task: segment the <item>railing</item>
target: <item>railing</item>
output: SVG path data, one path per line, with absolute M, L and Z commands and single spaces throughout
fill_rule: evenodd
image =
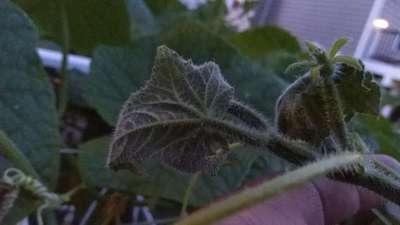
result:
M 369 58 L 377 60 L 391 64 L 400 66 L 400 30 L 378 30 L 376 33 L 369 50 L 368 55 Z
M 393 81 L 400 81 L 400 30 L 389 29 L 385 29 L 381 30 L 374 29 L 370 34 L 367 43 L 362 51 L 362 54 L 357 56 L 362 59 L 367 69 L 383 77 L 381 83 L 385 87 L 393 87 Z

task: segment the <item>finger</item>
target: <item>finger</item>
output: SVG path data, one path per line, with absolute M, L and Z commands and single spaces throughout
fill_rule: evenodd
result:
M 314 182 L 314 183 L 318 191 L 321 201 L 324 218 L 324 225 L 330 225 L 337 224 L 355 215 L 359 212 L 380 206 L 384 204 L 384 200 L 378 195 L 368 190 L 355 185 L 347 184 L 329 179 L 328 178 L 324 178 Z
M 322 225 L 324 221 L 322 207 L 318 192 L 312 183 L 307 183 L 302 186 L 292 191 L 290 191 L 250 208 L 244 210 L 216 224 L 219 225 L 297 225 Z
M 305 225 L 331 225 L 339 223 L 353 216 L 359 212 L 380 206 L 384 204 L 384 199 L 371 191 L 361 187 L 332 180 L 327 178 L 323 178 L 312 183 L 308 183 L 297 189 L 276 197 L 269 201 L 264 202 L 254 207 L 247 209 L 242 212 L 231 217 L 218 224 L 229 225 L 240 225 L 245 224 L 256 225 L 284 225 L 288 224 Z M 395 170 L 400 172 L 400 164 L 392 158 L 384 155 L 376 155 L 376 159 Z

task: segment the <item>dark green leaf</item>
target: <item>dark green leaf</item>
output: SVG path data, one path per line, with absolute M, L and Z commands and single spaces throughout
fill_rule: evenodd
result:
M 255 63 L 244 57 L 234 48 L 222 38 L 215 34 L 210 33 L 208 29 L 197 23 L 188 22 L 178 24 L 163 35 L 162 43 L 166 44 L 171 48 L 175 50 L 183 56 L 193 59 L 194 62 L 199 63 L 205 62 L 211 59 L 220 67 L 223 75 L 235 89 L 241 100 L 256 108 L 265 115 L 272 117 L 274 111 L 275 101 L 287 84 L 284 80 L 278 77 L 274 74 L 266 71 L 260 64 Z
M 186 12 L 187 10 L 185 6 L 178 0 L 145 0 L 145 2 L 154 15 L 159 16 L 172 13 L 179 13 Z
M 144 41 L 137 43 L 140 47 L 115 48 L 102 46 L 97 48 L 94 52 L 91 65 L 90 73 L 91 79 L 88 80 L 87 85 L 84 92 L 85 98 L 91 106 L 95 108 L 98 112 L 109 124 L 114 126 L 123 103 L 129 96 L 133 92 L 137 90 L 144 84 L 146 80 L 150 78 L 152 64 L 154 59 L 156 46 L 152 40 L 149 45 L 145 39 Z
M 58 132 L 58 118 L 55 109 L 55 97 L 49 81 L 46 76 L 36 52 L 35 45 L 37 42 L 37 34 L 34 27 L 25 14 L 7 1 L 2 1 L 0 7 L 2 18 L 0 22 L 0 29 L 4 33 L 0 38 L 1 51 L 0 56 L 1 63 L 0 70 L 3 79 L 0 83 L 0 110 L 2 117 L 0 121 L 0 127 L 29 159 L 46 183 L 55 184 L 57 175 L 58 161 L 58 149 L 60 146 L 60 138 Z
M 380 88 L 378 84 L 374 81 L 371 73 L 364 70 L 357 70 L 350 66 L 342 64 L 338 69 L 334 77 L 335 82 L 338 90 L 345 115 L 348 117 L 356 112 L 363 113 L 367 113 L 375 115 L 378 115 L 379 111 L 380 101 Z
M 132 37 L 136 38 L 156 33 L 159 29 L 159 25 L 152 13 L 149 9 L 144 1 L 145 0 L 125 0 L 130 19 L 131 35 Z M 157 2 L 159 1 L 155 1 L 153 2 Z
M 342 63 L 352 67 L 357 70 L 363 71 L 363 68 L 359 61 L 356 59 L 350 56 L 346 56 L 338 55 L 340 56 L 336 56 L 333 60 L 334 63 Z
M 44 36 L 61 44 L 63 39 L 62 24 L 62 20 L 60 14 L 61 8 L 60 4 L 64 3 L 68 21 L 70 35 L 70 47 L 75 51 L 83 53 L 90 53 L 97 45 L 102 44 L 118 45 L 128 43 L 130 39 L 130 28 L 128 11 L 124 0 L 86 0 L 82 1 L 78 0 L 15 0 L 33 19 L 38 26 L 42 36 Z
M 114 133 L 107 165 L 114 169 L 132 168 L 134 172 L 145 173 L 140 162 L 153 158 L 158 158 L 165 163 L 182 171 L 192 173 L 199 171 L 215 174 L 215 171 L 224 159 L 229 149 L 228 144 L 248 139 L 247 133 L 243 137 L 240 130 L 245 129 L 245 133 L 253 132 L 249 129 L 267 130 L 268 126 L 261 115 L 249 107 L 233 99 L 234 90 L 224 79 L 218 66 L 212 62 L 208 62 L 201 65 L 195 65 L 190 61 L 185 60 L 172 50 L 164 46 L 157 48 L 157 53 L 152 71 L 151 79 L 147 82 L 145 86 L 131 95 L 122 107 Z
M 115 172 L 103 167 L 105 166 L 110 138 L 100 138 L 82 145 L 79 155 L 79 166 L 81 173 L 83 179 L 89 187 L 103 187 L 130 193 L 162 198 L 180 202 L 184 195 L 187 186 L 190 180 L 190 176 L 186 174 L 177 173 L 177 171 L 167 166 L 162 165 L 157 162 L 152 162 L 148 163 L 148 176 L 138 176 L 128 171 L 123 170 Z M 216 176 L 201 175 L 194 188 L 189 204 L 196 207 L 204 205 L 228 193 L 244 184 L 244 180 L 250 180 L 247 176 L 250 172 L 251 164 L 260 156 L 260 152 L 250 148 L 239 148 L 234 150 L 229 154 L 226 165 L 222 167 Z M 264 171 L 264 175 L 269 170 L 267 166 L 263 165 L 262 167 L 257 167 L 257 171 Z M 250 177 L 257 177 L 258 173 Z
M 277 74 L 277 76 L 281 78 L 287 82 L 289 84 L 294 81 L 305 73 L 309 71 L 309 68 L 303 68 L 303 70 L 294 71 L 292 73 L 286 74 L 285 71 L 289 65 L 290 65 L 300 60 L 302 61 L 305 59 L 300 58 L 298 54 L 294 54 L 285 52 L 278 51 L 280 52 L 275 52 L 268 55 L 261 63 L 267 71 L 270 71 L 270 73 Z
M 165 46 L 158 47 L 150 81 L 146 83 L 145 87 L 132 94 L 122 107 L 111 144 L 108 164 L 111 168 L 120 169 L 131 165 L 135 171 L 143 172 L 139 162 L 155 157 L 160 158 L 166 163 L 184 172 L 213 171 L 224 158 L 225 153 L 228 149 L 228 143 L 229 135 L 225 135 L 226 131 L 222 128 L 216 128 L 212 121 L 223 121 L 227 112 L 235 90 L 223 79 L 218 66 L 214 63 L 210 62 L 197 66 L 183 59 L 175 52 Z
M 393 126 L 389 121 L 384 118 L 376 116 L 365 114 L 357 115 L 354 121 L 355 126 L 359 132 L 363 134 L 368 136 L 374 140 L 378 146 L 377 150 L 381 153 L 390 155 L 400 161 L 400 152 L 399 148 L 400 144 L 400 135 L 394 130 Z
M 296 38 L 286 31 L 280 28 L 272 26 L 268 26 L 260 28 L 255 28 L 248 31 L 243 32 L 233 35 L 230 41 L 244 54 L 249 56 L 254 59 L 261 59 L 267 55 L 273 52 L 278 51 L 284 51 L 292 53 L 298 53 L 300 50 L 300 46 Z
M 220 33 L 220 35 L 224 31 L 226 31 L 225 21 L 225 17 L 227 12 L 226 1 L 224 0 L 214 0 L 212 1 L 207 1 L 198 8 L 192 12 L 191 11 L 190 15 L 192 19 L 196 19 L 204 23 L 211 32 Z
M 242 56 L 230 45 L 221 38 L 208 32 L 207 29 L 197 23 L 188 22 L 175 25 L 158 36 L 151 37 L 135 42 L 131 47 L 121 48 L 100 47 L 95 51 L 91 67 L 91 75 L 93 79 L 90 80 L 85 94 L 88 101 L 106 120 L 109 124 L 114 125 L 120 108 L 131 92 L 135 91 L 144 84 L 144 80 L 149 79 L 150 75 L 156 47 L 161 44 L 165 44 L 174 49 L 183 56 L 192 58 L 194 62 L 201 63 L 212 59 L 220 66 L 222 73 L 225 77 L 235 88 L 241 99 L 249 103 L 267 115 L 272 117 L 276 100 L 287 83 L 271 73 L 266 72 L 261 66 L 253 63 L 246 58 Z
M 8 1 L 0 1 L 0 29 L 2 33 L 0 37 L 0 73 L 2 77 L 0 84 L 0 113 L 3 117 L 0 121 L 0 127 L 10 138 L 25 155 L 39 174 L 44 182 L 51 187 L 55 185 L 58 173 L 60 140 L 58 129 L 58 118 L 55 107 L 55 99 L 53 91 L 42 67 L 38 56 L 35 49 L 38 37 L 34 26 L 24 13 Z M 24 198 L 19 198 L 15 206 L 2 224 L 14 224 L 23 217 L 30 213 L 28 211 L 33 209 L 33 203 L 30 198 L 28 201 L 23 194 Z M 1 158 L 1 171 L 12 165 Z M 21 205 L 24 201 L 26 205 Z

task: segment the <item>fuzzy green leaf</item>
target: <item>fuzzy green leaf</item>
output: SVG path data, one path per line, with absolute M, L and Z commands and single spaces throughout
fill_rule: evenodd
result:
M 345 116 L 349 119 L 355 112 L 362 113 L 366 113 L 374 115 L 379 115 L 381 93 L 379 85 L 374 81 L 371 73 L 367 71 L 363 70 L 359 70 L 345 64 L 342 64 L 336 71 L 335 75 L 333 77 L 341 100 L 342 106 Z
M 348 41 L 348 39 L 346 38 L 340 38 L 334 42 L 329 51 L 329 58 L 331 58 L 335 57 L 338 52 Z
M 310 41 L 305 41 L 305 44 L 309 52 L 312 53 L 319 52 L 321 49 L 314 43 Z
M 332 122 L 326 118 L 330 115 L 323 110 L 323 105 L 330 105 L 331 102 L 327 102 L 321 95 L 323 90 L 322 82 L 316 82 L 311 74 L 306 74 L 301 77 L 285 90 L 277 102 L 276 109 L 276 123 L 275 125 L 280 132 L 291 138 L 303 140 L 316 146 L 319 146 L 324 139 L 330 135 L 330 126 Z
M 164 46 L 158 48 L 151 78 L 142 89 L 132 94 L 122 107 L 111 144 L 107 165 L 114 169 L 129 168 L 138 173 L 143 173 L 144 170 L 139 162 L 152 158 L 160 158 L 165 163 L 185 172 L 193 172 L 202 171 L 214 173 L 215 169 L 225 157 L 228 148 L 228 144 L 241 139 L 240 135 L 231 130 L 249 129 L 253 121 L 238 123 L 239 119 L 231 122 L 227 113 L 233 114 L 236 118 L 244 118 L 228 110 L 234 94 L 233 88 L 224 80 L 218 67 L 215 63 L 209 62 L 199 66 L 183 59 L 175 52 Z M 259 115 L 247 108 L 238 105 L 241 110 L 248 114 L 252 114 L 257 120 Z
M 334 56 L 333 63 L 342 63 L 352 67 L 358 70 L 363 70 L 363 68 L 359 61 L 356 59 L 350 56 L 346 56 L 340 55 L 335 57 Z
M 51 86 L 46 76 L 36 52 L 36 44 L 38 40 L 38 36 L 34 26 L 24 13 L 14 5 L 8 1 L 0 1 L 0 29 L 1 33 L 0 38 L 0 73 L 2 77 L 0 84 L 0 113 L 2 117 L 0 121 L 0 129 L 3 130 L 21 151 L 34 167 L 43 181 L 47 185 L 54 187 L 58 176 L 59 156 L 58 151 L 60 144 L 58 117 L 55 107 L 55 97 Z M 2 224 L 14 224 L 30 213 L 34 206 L 33 200 L 23 193 L 18 199 L 16 203 L 4 220 Z M 0 171 L 4 171 L 7 167 L 16 166 L 2 158 L 0 165 Z
M 337 106 L 331 102 L 330 96 L 324 97 L 320 94 L 325 90 L 321 82 L 313 82 L 312 74 L 305 74 L 290 86 L 282 95 L 277 103 L 276 125 L 279 130 L 290 137 L 303 140 L 318 145 L 330 134 L 330 127 L 335 127 L 333 124 L 335 120 L 326 117 L 338 110 Z M 356 113 L 367 113 L 377 115 L 379 111 L 380 91 L 378 84 L 374 82 L 370 73 L 365 71 L 360 71 L 346 65 L 341 65 L 336 71 L 332 78 L 337 90 L 341 105 L 341 109 L 347 121 Z M 324 110 L 323 106 L 326 106 L 328 110 Z
M 104 167 L 107 157 L 108 147 L 110 143 L 110 139 L 106 137 L 90 141 L 80 147 L 79 156 L 79 164 L 80 173 L 85 184 L 91 187 L 102 187 L 129 193 L 161 198 L 178 202 L 181 201 L 191 177 L 190 175 L 180 173 L 173 169 L 156 161 L 150 161 L 147 166 L 147 170 L 148 176 L 138 176 L 126 170 L 114 171 L 108 169 Z M 227 159 L 227 163 L 223 165 L 216 176 L 201 175 L 195 185 L 189 203 L 190 206 L 199 207 L 209 203 L 241 186 L 248 180 L 251 173 L 251 167 L 254 161 L 260 157 L 260 152 L 250 148 L 240 147 L 232 150 Z M 261 168 L 257 167 L 257 176 L 265 175 L 266 171 L 270 171 L 270 168 L 264 164 Z
M 242 56 L 239 52 L 223 39 L 216 35 L 211 33 L 199 23 L 185 22 L 170 27 L 159 35 L 138 40 L 131 45 L 122 48 L 101 46 L 95 50 L 91 66 L 91 74 L 85 92 L 85 98 L 110 125 L 115 125 L 121 106 L 131 93 L 139 89 L 149 77 L 157 46 L 164 43 L 184 56 L 190 57 L 195 63 L 201 63 L 213 59 L 219 66 L 226 79 L 234 86 L 240 99 L 255 107 L 266 116 L 273 117 L 275 101 L 287 84 L 286 82 L 276 75 L 267 71 L 259 65 L 252 62 L 247 58 Z
M 217 149 L 227 149 L 227 142 L 219 131 L 209 133 L 202 128 L 207 128 L 207 122 L 204 118 L 208 117 L 222 120 L 233 96 L 233 89 L 223 78 L 217 65 L 210 62 L 202 65 L 196 66 L 181 58 L 176 53 L 164 46 L 158 48 L 151 78 L 143 88 L 131 95 L 124 105 L 117 123 L 109 155 L 108 164 L 111 168 L 118 169 L 131 165 L 136 172 L 143 173 L 140 162 L 151 157 L 162 157 L 166 163 L 179 169 L 194 172 L 215 167 L 218 160 Z M 193 157 L 198 156 L 196 161 Z M 215 157 L 215 160 L 210 159 Z
M 310 75 L 305 75 L 292 84 L 282 95 L 277 103 L 276 127 L 283 133 L 290 137 L 303 140 L 318 145 L 327 137 L 330 135 L 329 128 L 334 121 L 325 117 L 337 110 L 337 106 L 321 96 L 321 92 L 325 89 L 318 83 L 313 81 Z M 338 90 L 338 94 L 340 98 L 341 108 L 346 119 L 350 120 L 355 113 L 367 113 L 375 115 L 379 112 L 379 102 L 380 96 L 379 87 L 366 72 L 359 71 L 349 66 L 342 66 L 333 77 L 335 85 Z M 323 105 L 329 106 L 327 112 L 322 109 Z
M 244 102 L 256 108 L 265 115 L 272 117 L 275 103 L 275 101 L 287 84 L 287 83 L 275 74 L 269 72 L 259 64 L 255 63 L 242 55 L 231 44 L 226 42 L 223 37 L 219 36 L 208 31 L 207 27 L 197 23 L 189 22 L 184 22 L 168 29 L 168 31 L 162 35 L 163 39 L 162 41 L 170 47 L 186 57 L 190 57 L 194 62 L 201 63 L 212 59 L 218 64 L 227 81 L 234 87 L 238 96 Z
M 300 61 L 302 62 L 297 62 L 290 65 L 286 68 L 285 73 L 287 74 L 296 73 L 298 71 L 303 71 L 307 69 L 309 69 L 314 66 L 316 66 L 314 62 L 306 61 Z

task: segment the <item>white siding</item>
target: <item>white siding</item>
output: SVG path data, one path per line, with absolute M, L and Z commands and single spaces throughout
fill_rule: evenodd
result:
M 301 40 L 311 40 L 317 42 L 326 47 L 330 45 L 336 38 L 344 36 L 349 37 L 352 41 L 342 51 L 347 54 L 353 54 L 366 22 L 374 0 L 274 0 L 267 17 L 265 23 L 278 25 L 290 31 Z

